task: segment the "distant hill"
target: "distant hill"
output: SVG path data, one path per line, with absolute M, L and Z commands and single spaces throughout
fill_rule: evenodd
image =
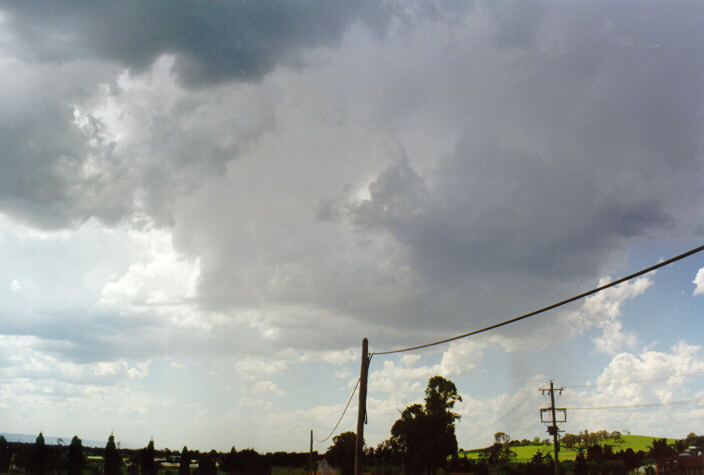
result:
M 661 437 L 634 435 L 623 435 L 623 443 L 616 443 L 610 439 L 605 442 L 599 442 L 602 446 L 605 444 L 611 445 L 614 451 L 625 450 L 629 448 L 635 451 L 643 450 L 647 452 L 654 439 L 660 439 Z M 517 462 L 528 462 L 539 451 L 543 453 L 552 455 L 553 448 L 552 445 L 547 446 L 543 445 L 529 445 L 525 446 L 513 447 L 510 449 L 517 455 L 512 459 Z M 578 452 L 577 449 L 569 449 L 561 446 L 559 454 L 560 460 L 574 460 Z M 459 453 L 460 457 L 464 455 L 470 459 L 478 459 L 482 449 L 473 449 L 465 451 Z M 667 438 L 668 444 L 674 444 L 677 439 Z
M 26 434 L 8 433 L 0 432 L 0 435 L 4 436 L 7 441 L 10 442 L 35 443 L 38 434 Z M 57 445 L 58 439 L 62 439 L 62 445 L 69 445 L 73 436 L 65 436 L 61 437 L 44 435 L 45 443 L 48 445 Z M 98 441 L 81 439 L 83 447 L 104 447 L 107 442 L 107 437 L 105 441 Z

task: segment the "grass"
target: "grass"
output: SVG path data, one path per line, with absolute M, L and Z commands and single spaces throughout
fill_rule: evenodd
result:
M 629 448 L 636 452 L 642 450 L 647 452 L 653 440 L 660 437 L 633 435 L 623 435 L 624 442 L 619 444 L 610 439 L 605 442 L 600 443 L 602 446 L 606 444 L 611 445 L 614 451 L 625 450 Z M 530 461 L 535 454 L 539 451 L 543 453 L 552 455 L 553 451 L 552 445 L 548 446 L 542 445 L 529 445 L 527 446 L 512 447 L 512 451 L 517 455 L 511 460 L 522 463 Z M 560 460 L 574 460 L 578 453 L 578 449 L 569 449 L 562 446 L 559 453 Z M 481 449 L 473 449 L 475 450 L 461 452 L 460 456 L 465 456 L 469 459 L 480 459 Z M 672 444 L 678 439 L 667 439 L 668 444 Z

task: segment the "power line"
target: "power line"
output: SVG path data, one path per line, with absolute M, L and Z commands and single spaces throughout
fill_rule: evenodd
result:
M 472 331 L 449 338 L 429 343 L 399 349 L 380 352 L 374 352 L 370 355 L 385 355 L 417 350 L 453 341 L 485 332 L 523 320 L 575 301 L 583 298 L 655 270 L 695 254 L 704 250 L 704 245 L 703 245 L 659 263 L 609 283 L 572 297 L 531 312 L 512 318 L 508 320 L 485 327 L 481 329 Z
M 468 440 L 476 440 L 480 436 L 484 434 L 479 434 L 488 428 L 493 426 L 504 419 L 517 410 L 532 398 L 530 396 L 520 402 L 515 406 L 500 417 L 494 420 L 489 423 L 474 429 L 475 434 L 476 433 L 475 437 Z
M 704 376 L 704 371 L 697 371 L 695 372 L 679 374 L 674 373 L 638 379 L 629 379 L 627 383 L 636 383 L 655 382 L 672 378 L 679 378 L 686 379 Z M 600 384 L 598 382 L 593 384 L 571 385 L 568 388 L 592 388 L 596 387 Z M 615 376 L 627 374 L 650 372 L 648 369 L 643 371 L 624 372 L 614 373 L 609 373 L 609 376 Z M 674 369 L 668 366 L 668 368 L 664 368 L 653 370 L 653 372 L 662 370 L 663 369 Z
M 683 405 L 700 404 L 703 400 L 700 398 L 696 399 L 673 401 L 665 403 L 650 403 L 627 405 L 598 406 L 586 407 L 569 407 L 566 409 L 575 410 L 593 410 L 616 409 L 631 409 L 655 407 L 662 407 Z
M 337 428 L 342 420 L 358 387 L 360 382 L 360 378 L 358 378 L 354 388 L 350 396 L 344 409 L 337 422 L 327 436 L 321 440 L 314 438 L 319 443 L 324 443 L 330 438 Z

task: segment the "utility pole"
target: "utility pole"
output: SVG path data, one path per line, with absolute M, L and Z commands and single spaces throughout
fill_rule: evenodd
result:
M 553 436 L 554 456 L 554 467 L 555 475 L 559 475 L 560 472 L 559 467 L 558 452 L 559 454 L 559 439 L 558 441 L 559 430 L 557 424 L 559 422 L 561 423 L 566 422 L 566 408 L 555 408 L 555 391 L 558 391 L 561 396 L 564 387 L 555 388 L 552 380 L 551 379 L 549 388 L 540 388 L 541 393 L 550 392 L 551 406 L 548 408 L 542 408 L 540 411 L 541 422 L 549 424 L 547 432 Z M 545 412 L 550 414 L 550 418 L 548 419 L 544 417 Z M 557 413 L 560 413 L 561 417 L 559 421 L 557 418 Z
M 362 344 L 361 369 L 360 374 L 359 397 L 355 453 L 354 475 L 361 475 L 362 471 L 363 448 L 364 440 L 364 425 L 366 417 L 367 376 L 368 376 L 369 357 L 368 352 L 368 339 L 364 337 Z
M 309 475 L 312 475 L 315 470 L 314 471 L 313 462 L 313 431 L 311 428 L 310 433 L 310 441 L 309 458 L 308 463 L 309 471 Z

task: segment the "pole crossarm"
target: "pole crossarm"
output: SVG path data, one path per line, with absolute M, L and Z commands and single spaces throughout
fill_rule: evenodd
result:
M 547 429 L 548 433 L 553 436 L 554 458 L 554 467 L 555 475 L 559 475 L 560 473 L 558 456 L 560 447 L 558 438 L 560 430 L 559 429 L 557 423 L 566 422 L 566 408 L 555 408 L 555 393 L 557 392 L 561 395 L 564 389 L 563 387 L 555 388 L 552 379 L 550 382 L 550 386 L 546 388 L 538 388 L 544 395 L 546 392 L 550 394 L 551 407 L 540 409 L 540 416 L 541 422 L 550 424 Z M 558 411 L 565 416 L 561 420 L 558 420 L 557 415 Z M 550 414 L 550 419 L 546 421 L 543 415 L 546 412 Z

